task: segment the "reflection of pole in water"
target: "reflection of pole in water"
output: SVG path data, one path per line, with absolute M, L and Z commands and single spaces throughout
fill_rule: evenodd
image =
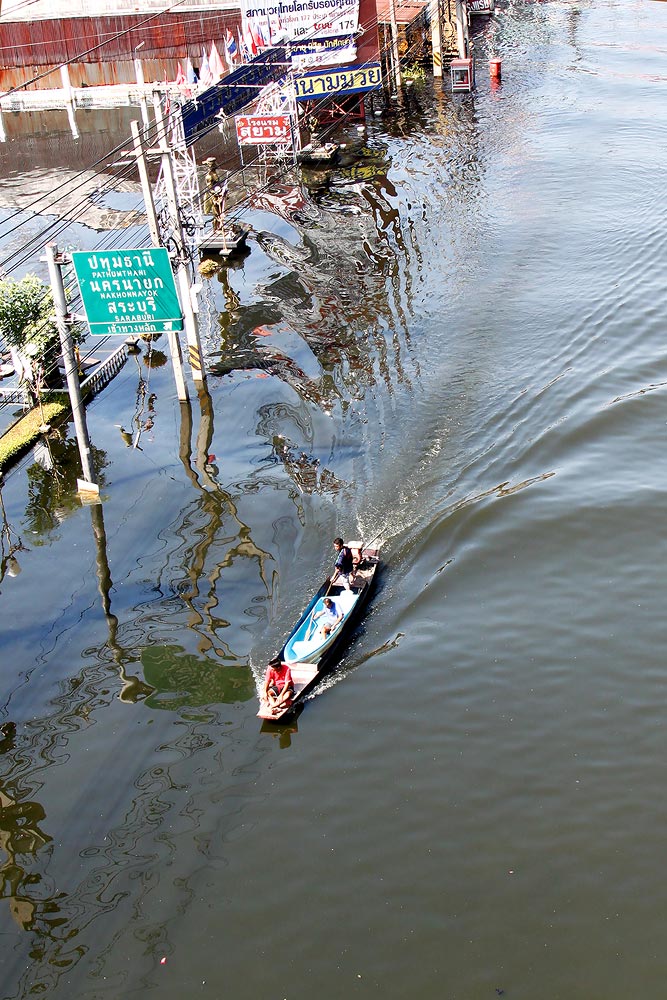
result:
M 110 596 L 112 581 L 107 554 L 107 542 L 103 516 L 102 504 L 90 504 L 91 519 L 96 547 L 96 562 L 99 590 L 102 600 L 102 605 L 108 627 L 108 644 L 113 653 L 113 657 L 119 668 L 119 674 L 122 684 L 119 697 L 122 702 L 135 703 L 151 694 L 155 689 L 133 675 L 126 675 L 125 664 L 134 658 L 117 642 L 118 618 L 112 613 Z
M 233 323 L 237 318 L 236 314 L 240 306 L 240 298 L 230 284 L 228 267 L 222 267 L 218 272 L 217 276 L 222 288 L 223 296 L 225 304 L 225 309 L 220 311 L 218 320 L 220 329 L 220 333 L 223 347 L 227 342 L 227 339 L 231 333 Z
M 212 649 L 219 656 L 227 658 L 233 655 L 217 637 L 217 626 L 230 624 L 221 618 L 214 618 L 214 612 L 218 605 L 216 586 L 222 570 L 230 566 L 236 557 L 256 559 L 259 566 L 259 574 L 269 596 L 271 592 L 270 577 L 265 564 L 273 559 L 270 554 L 256 546 L 251 537 L 249 526 L 239 519 L 237 508 L 230 494 L 221 487 L 214 476 L 213 457 L 210 452 L 214 434 L 214 414 L 212 398 L 204 385 L 198 393 L 200 404 L 200 423 L 196 439 L 194 464 L 192 457 L 193 414 L 189 401 L 181 404 L 181 430 L 179 448 L 179 456 L 189 479 L 204 495 L 202 507 L 208 519 L 185 567 L 191 586 L 190 593 L 180 594 L 192 614 L 188 625 L 196 631 L 206 624 L 209 635 L 199 632 L 202 641 L 199 647 L 201 653 Z M 217 539 L 224 519 L 229 513 L 238 526 L 238 543 L 230 546 L 208 577 L 210 595 L 204 605 L 205 618 L 193 603 L 200 595 L 199 581 L 203 573 L 209 551 Z
M 198 392 L 200 407 L 200 423 L 196 441 L 196 451 L 195 464 L 199 471 L 202 480 L 210 490 L 218 490 L 218 483 L 211 477 L 209 469 L 209 458 L 214 430 L 214 415 L 212 399 L 206 386 L 201 386 Z
M 121 436 L 125 442 L 126 446 L 141 450 L 139 443 L 143 433 L 153 429 L 155 417 L 155 408 L 156 394 L 149 393 L 151 368 L 151 361 L 153 354 L 152 341 L 149 341 L 147 352 L 145 358 L 139 353 L 135 354 L 135 361 L 138 373 L 138 379 L 134 412 L 132 417 L 131 424 L 134 429 L 132 433 L 126 431 L 122 425 L 117 425 L 120 429 Z M 148 374 L 145 378 L 141 365 L 142 360 L 148 369 Z M 161 357 L 161 352 L 155 352 Z

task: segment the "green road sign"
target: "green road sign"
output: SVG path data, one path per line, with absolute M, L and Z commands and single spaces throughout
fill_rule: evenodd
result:
M 91 334 L 99 336 L 153 334 L 183 329 L 183 317 L 177 294 L 172 270 L 167 250 L 163 248 L 133 249 L 111 252 L 87 251 L 71 253 Z

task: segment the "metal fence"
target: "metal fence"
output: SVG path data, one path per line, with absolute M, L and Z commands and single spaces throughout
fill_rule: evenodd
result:
M 81 382 L 81 390 L 82 394 L 90 393 L 94 395 L 107 385 L 120 370 L 124 365 L 128 356 L 128 345 L 124 342 Z

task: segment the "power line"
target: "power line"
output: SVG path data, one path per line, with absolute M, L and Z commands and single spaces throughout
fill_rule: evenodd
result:
M 116 39 L 128 34 L 146 24 L 165 13 L 167 13 L 187 0 L 177 0 L 172 5 L 145 18 L 136 25 L 131 26 L 118 32 L 109 38 L 77 54 L 60 65 L 69 65 L 87 55 L 98 50 Z M 12 88 L 6 92 L 4 96 L 10 96 L 14 93 L 23 90 L 27 87 L 52 73 L 54 69 L 50 69 L 37 75 L 30 80 L 25 82 L 19 86 Z
M 30 240 L 28 244 L 21 248 L 23 256 L 17 259 L 13 254 L 12 263 L 10 270 L 14 270 L 25 262 L 26 258 L 26 251 L 28 256 L 36 244 L 41 242 L 51 233 L 59 233 L 82 214 L 80 210 L 74 218 L 75 219 L 59 220 L 55 223 L 52 223 Z M 125 143 L 122 143 L 115 147 L 106 156 L 99 159 L 89 168 L 78 172 L 77 176 L 82 176 L 110 156 L 112 156 L 120 150 Z M 197 137 L 197 141 L 209 135 L 214 129 L 218 127 L 219 121 L 217 118 L 213 118 L 210 125 Z M 107 190 L 113 190 L 118 182 L 118 176 L 114 175 L 100 189 L 102 194 Z M 371 27 L 377 27 L 380 20 L 376 17 L 373 21 L 365 25 L 364 32 Z M 331 95 L 324 95 L 317 101 L 317 106 L 326 103 Z M 11 229 L 5 231 L 2 235 L 6 237 L 20 227 L 21 223 Z M 129 176 L 130 170 L 133 170 L 135 164 L 130 164 L 123 172 L 125 176 Z M 11 260 L 7 259 L 0 262 L 0 267 L 8 265 Z M 15 218 L 22 214 L 22 211 L 17 211 L 9 218 Z M 84 177 L 79 187 L 88 182 L 88 178 Z M 379 53 L 381 58 L 384 51 L 388 50 L 388 44 Z M 246 165 L 251 166 L 259 157 L 259 152 L 255 159 Z M 67 182 L 60 186 L 65 187 L 71 184 L 72 178 Z M 40 213 L 34 213 L 30 218 L 34 218 L 43 213 L 43 209 Z M 50 192 L 49 195 L 44 195 L 42 200 L 53 195 L 54 192 Z M 155 124 L 149 132 L 148 138 L 150 138 L 150 132 L 155 132 Z M 242 168 L 232 172 L 231 176 L 239 172 Z M 80 204 L 85 207 L 87 201 L 82 201 Z M 51 207 L 55 206 L 59 199 L 56 200 Z M 179 4 L 185 0 L 178 0 Z M 332 123 L 332 128 L 337 127 Z M 177 6 L 177 3 L 172 6 Z M 123 31 L 118 34 L 123 34 Z

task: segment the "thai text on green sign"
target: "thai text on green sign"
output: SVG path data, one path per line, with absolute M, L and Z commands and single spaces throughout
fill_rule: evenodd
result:
M 181 330 L 183 326 L 183 316 L 176 290 L 172 269 L 167 250 L 163 248 L 134 249 L 112 252 L 84 251 L 71 253 L 91 334 L 99 336 L 153 334 Z

